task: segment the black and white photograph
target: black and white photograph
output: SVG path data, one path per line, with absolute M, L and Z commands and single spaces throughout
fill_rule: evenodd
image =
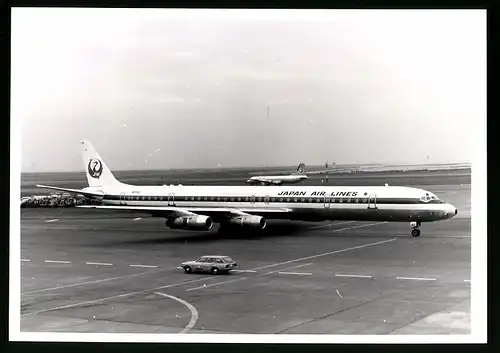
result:
M 487 309 L 486 226 L 486 10 L 321 10 L 114 8 L 11 8 L 11 172 L 9 337 L 11 341 L 273 343 L 486 343 Z

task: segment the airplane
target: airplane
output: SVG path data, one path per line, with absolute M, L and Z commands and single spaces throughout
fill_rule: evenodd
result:
M 309 221 L 335 221 L 344 220 L 367 221 L 408 222 L 412 228 L 411 235 L 417 238 L 420 234 L 419 228 L 423 222 L 431 222 L 449 219 L 457 215 L 458 211 L 454 206 L 438 198 L 435 194 L 419 188 L 392 186 L 279 186 L 260 187 L 256 186 L 185 186 L 181 185 L 145 186 L 135 186 L 118 181 L 89 141 L 81 141 L 82 155 L 89 186 L 82 189 L 73 189 L 42 185 L 36 187 L 58 190 L 80 195 L 101 201 L 96 205 L 81 205 L 75 207 L 109 210 L 124 210 L 147 213 L 154 217 L 164 217 L 166 227 L 173 229 L 209 231 L 216 222 L 222 227 L 234 227 L 261 230 L 266 227 L 267 219 L 279 219 Z
M 305 172 L 305 164 L 301 162 L 297 168 L 296 172 L 290 175 L 274 176 L 257 176 L 251 177 L 248 181 L 247 179 L 247 184 L 253 184 L 272 185 L 293 184 L 301 182 L 307 179 L 307 176 Z

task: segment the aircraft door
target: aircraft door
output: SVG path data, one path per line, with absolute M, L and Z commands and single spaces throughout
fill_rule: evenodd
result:
M 264 201 L 266 205 L 269 204 L 269 197 L 267 194 L 264 199 Z
M 324 207 L 326 208 L 330 208 L 330 200 L 329 196 L 325 196 L 324 199 Z
M 168 206 L 175 206 L 175 201 L 174 203 L 175 198 L 175 194 L 174 193 L 170 193 L 168 196 Z
M 376 198 L 376 194 L 370 194 L 368 198 L 368 209 L 377 209 L 378 207 L 377 208 Z
M 250 201 L 253 205 L 255 202 L 255 197 L 253 194 L 250 198 Z
M 125 194 L 122 192 L 120 195 L 120 205 L 125 205 L 127 204 L 125 198 Z

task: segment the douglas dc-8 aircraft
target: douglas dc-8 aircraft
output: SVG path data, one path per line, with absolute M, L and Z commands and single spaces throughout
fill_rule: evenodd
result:
M 293 184 L 301 182 L 307 179 L 307 175 L 305 173 L 305 164 L 301 162 L 297 168 L 296 172 L 290 175 L 272 176 L 255 176 L 250 178 L 247 182 L 249 184 L 253 184 L 272 185 Z
M 82 153 L 89 186 L 81 190 L 39 185 L 37 187 L 59 190 L 101 200 L 102 205 L 86 205 L 77 207 L 145 212 L 157 217 L 164 217 L 168 228 L 190 230 L 210 230 L 216 221 L 222 226 L 233 225 L 247 228 L 262 229 L 266 228 L 266 219 L 281 219 L 311 221 L 340 220 L 409 222 L 414 236 L 419 236 L 421 223 L 448 219 L 457 215 L 457 208 L 441 200 L 431 192 L 416 188 L 393 186 L 336 187 L 328 186 L 270 186 L 265 188 L 257 186 L 136 186 L 122 183 L 115 178 L 89 141 L 81 141 Z

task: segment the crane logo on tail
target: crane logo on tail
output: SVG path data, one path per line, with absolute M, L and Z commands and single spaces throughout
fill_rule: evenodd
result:
M 101 175 L 103 171 L 103 166 L 101 161 L 97 159 L 90 159 L 89 163 L 88 164 L 88 172 L 91 177 L 94 178 L 98 179 Z

